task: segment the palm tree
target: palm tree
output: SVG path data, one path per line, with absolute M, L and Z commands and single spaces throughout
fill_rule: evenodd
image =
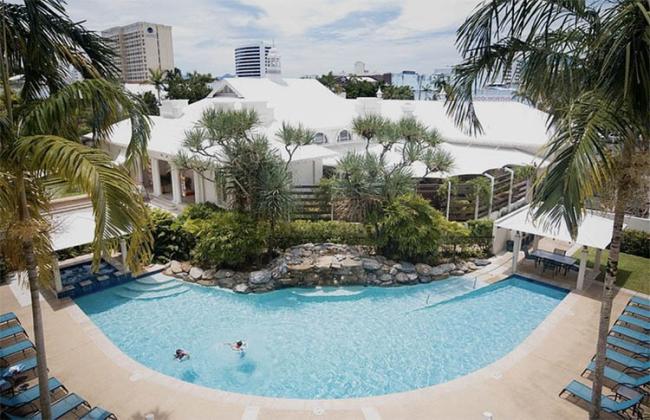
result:
M 159 106 L 161 103 L 161 91 L 164 87 L 167 79 L 167 71 L 164 71 L 159 68 L 155 69 L 149 69 L 149 80 L 154 86 L 157 92 L 157 96 L 158 104 Z
M 369 115 L 357 117 L 353 119 L 352 126 L 353 132 L 366 140 L 366 152 L 368 151 L 371 141 L 381 135 L 386 128 L 388 121 L 380 115 L 370 114 Z
M 295 127 L 288 123 L 283 122 L 281 128 L 276 132 L 276 136 L 283 144 L 288 157 L 285 163 L 285 169 L 288 169 L 295 153 L 299 147 L 312 144 L 316 133 L 312 130 L 305 128 L 300 124 Z
M 3 110 L 0 115 L 0 230 L 3 236 L 0 251 L 13 269 L 27 271 L 31 297 L 42 418 L 51 419 L 42 314 L 39 299 L 39 283 L 48 281 L 53 260 L 49 236 L 51 228 L 49 220 L 43 213 L 48 208 L 50 198 L 44 190 L 45 183 L 53 181 L 75 187 L 89 195 L 96 219 L 95 238 L 92 245 L 94 267 L 98 266 L 102 252 L 114 248 L 118 236 L 129 235 L 130 247 L 127 257 L 128 265 L 136 272 L 149 257 L 151 236 L 147 228 L 147 218 L 144 204 L 127 171 L 114 164 L 107 153 L 81 145 L 75 117 L 83 111 L 92 110 L 91 126 L 98 141 L 110 131 L 110 124 L 129 116 L 132 126 L 132 141 L 127 151 L 127 166 L 145 157 L 149 128 L 143 106 L 118 85 L 103 80 L 102 76 L 115 74 L 110 51 L 103 39 L 68 18 L 62 2 L 54 0 L 25 0 L 23 4 L 1 4 Z M 71 65 L 80 71 L 85 80 L 66 85 L 67 65 Z M 18 93 L 11 92 L 9 75 L 23 73 L 25 83 Z
M 521 81 L 518 94 L 549 114 L 552 135 L 545 152 L 549 165 L 537 182 L 533 202 L 537 217 L 546 216 L 549 223 L 557 223 L 563 218 L 574 236 L 589 199 L 604 189 L 609 180 L 615 180 L 614 222 L 602 297 L 590 419 L 599 419 L 606 346 L 626 202 L 629 198 L 628 188 L 632 181 L 629 168 L 633 167 L 638 156 L 647 156 L 650 138 L 650 39 L 650 5 L 644 0 L 618 0 L 610 2 L 587 2 L 583 0 L 555 1 L 492 0 L 483 2 L 458 30 L 458 44 L 464 61 L 455 68 L 453 84 L 448 87 L 447 107 L 449 113 L 470 132 L 481 132 L 482 128 L 473 108 L 473 90 L 506 73 L 516 59 L 522 62 Z

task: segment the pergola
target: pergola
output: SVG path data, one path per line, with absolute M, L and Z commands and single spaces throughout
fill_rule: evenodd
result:
M 577 280 L 577 289 L 583 289 L 584 285 L 588 255 L 588 248 L 596 249 L 594 268 L 599 271 L 602 251 L 610 245 L 614 220 L 592 212 L 587 212 L 579 223 L 577 236 L 573 239 L 563 219 L 558 225 L 551 225 L 543 220 L 534 220 L 529 204 L 518 210 L 499 219 L 495 223 L 495 229 L 505 229 L 514 233 L 513 242 L 512 273 L 516 272 L 523 234 L 535 234 L 535 240 L 532 247 L 536 250 L 539 238 L 544 237 L 580 245 L 582 249 Z
M 75 210 L 52 214 L 51 218 L 53 229 L 51 236 L 53 252 L 77 246 L 85 245 L 93 242 L 95 234 L 95 220 L 92 207 L 85 207 Z M 58 261 L 53 265 L 55 290 L 59 292 L 63 290 Z M 125 259 L 127 252 L 127 247 L 125 239 L 121 239 L 120 244 L 123 266 L 126 267 Z

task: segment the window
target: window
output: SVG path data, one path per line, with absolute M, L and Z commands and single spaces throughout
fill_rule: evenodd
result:
M 323 144 L 328 143 L 328 140 L 325 134 L 321 132 L 319 132 L 314 136 L 313 140 L 315 144 Z
M 351 133 L 347 130 L 343 130 L 339 132 L 337 140 L 339 142 L 347 142 L 352 140 L 352 138 Z

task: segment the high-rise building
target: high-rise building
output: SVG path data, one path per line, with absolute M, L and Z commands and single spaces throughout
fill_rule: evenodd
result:
M 120 69 L 122 81 L 126 83 L 141 83 L 149 80 L 149 69 L 174 70 L 174 64 L 171 26 L 144 22 L 138 22 L 129 25 L 111 28 L 102 32 L 102 36 L 108 39 L 110 44 L 116 53 L 115 64 Z
M 264 42 L 249 44 L 241 46 L 235 49 L 235 71 L 237 77 L 265 77 L 268 75 L 279 75 L 281 72 L 280 61 L 280 57 L 276 49 L 270 45 Z

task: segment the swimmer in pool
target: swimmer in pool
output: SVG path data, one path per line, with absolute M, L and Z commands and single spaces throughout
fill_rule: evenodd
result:
M 183 349 L 181 349 L 180 348 L 176 350 L 174 358 L 176 360 L 182 361 L 190 358 L 190 353 Z
M 231 343 L 223 343 L 226 345 L 230 346 L 230 347 L 233 351 L 244 352 L 247 346 L 247 343 L 241 340 L 239 340 L 239 341 Z

